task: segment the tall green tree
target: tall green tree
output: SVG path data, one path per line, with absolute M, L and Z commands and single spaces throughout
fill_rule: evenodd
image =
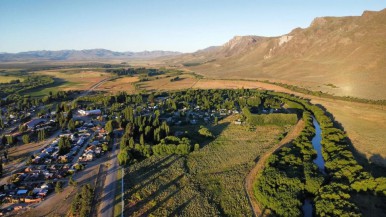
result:
M 28 144 L 30 142 L 30 138 L 28 134 L 26 134 L 22 136 L 22 139 L 24 144 Z
M 72 119 L 70 119 L 68 123 L 68 129 L 73 132 L 74 131 L 75 131 L 76 126 L 75 125 L 75 121 Z
M 108 133 L 112 133 L 114 130 L 114 125 L 112 120 L 110 120 L 106 123 L 105 128 L 105 129 Z

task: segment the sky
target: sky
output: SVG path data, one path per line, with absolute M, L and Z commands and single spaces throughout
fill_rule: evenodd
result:
M 299 27 L 303 28 L 308 27 L 315 17 L 326 16 L 360 16 L 364 10 L 381 10 L 386 8 L 386 1 L 382 0 L 270 0 L 263 1 L 256 0 L 116 0 L 0 0 L 0 52 L 8 52 L 12 53 L 24 51 L 39 50 L 87 49 L 102 48 L 117 51 L 129 51 L 162 50 L 186 52 L 191 52 L 211 46 L 223 44 L 236 35 L 278 36 L 288 33 L 293 29 Z

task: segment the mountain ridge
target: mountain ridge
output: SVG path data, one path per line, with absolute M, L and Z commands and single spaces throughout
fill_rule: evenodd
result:
M 327 91 L 341 95 L 364 97 L 368 97 L 376 99 L 386 96 L 386 47 L 386 9 L 379 11 L 364 11 L 361 16 L 331 17 L 316 17 L 307 28 L 295 28 L 287 34 L 275 37 L 245 36 L 238 36 L 218 47 L 208 50 L 200 50 L 194 53 L 181 55 L 165 59 L 166 64 L 179 66 L 208 77 L 235 79 L 239 78 L 278 81 L 287 81 L 294 84 L 312 88 L 320 86 L 317 90 Z M 325 88 L 326 84 L 332 84 L 338 88 Z
M 125 52 L 120 52 L 103 49 L 93 49 L 75 50 L 71 49 L 54 51 L 48 50 L 43 50 L 29 51 L 14 53 L 0 53 L 0 62 L 21 61 L 31 60 L 35 61 L 40 60 L 54 60 L 59 61 L 82 60 L 87 60 L 110 59 L 118 59 L 120 58 L 127 59 L 146 58 L 144 59 L 153 58 L 177 55 L 181 54 L 180 52 L 168 51 L 157 50 L 151 51 L 133 52 L 129 51 Z

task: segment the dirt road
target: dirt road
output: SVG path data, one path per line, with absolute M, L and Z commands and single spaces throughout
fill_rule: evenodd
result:
M 254 196 L 254 189 L 253 191 L 254 182 L 258 177 L 259 174 L 264 168 L 266 161 L 272 153 L 286 145 L 290 144 L 294 139 L 298 137 L 301 132 L 304 128 L 305 125 L 303 120 L 299 120 L 298 122 L 290 132 L 277 144 L 273 147 L 261 157 L 255 166 L 250 172 L 245 179 L 245 190 L 246 190 L 249 202 L 253 210 L 254 216 L 263 216 L 264 213 L 262 212 L 261 208 L 256 200 Z

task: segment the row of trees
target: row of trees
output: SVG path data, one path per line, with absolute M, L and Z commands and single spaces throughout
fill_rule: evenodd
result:
M 54 79 L 52 77 L 39 75 L 39 76 L 33 75 L 35 76 L 27 76 L 22 82 L 18 82 L 0 83 L 0 97 L 3 98 L 15 93 L 19 93 L 25 91 L 35 88 L 45 86 L 54 83 Z
M 283 148 L 270 156 L 263 171 L 259 176 L 254 187 L 256 197 L 263 206 L 269 208 L 275 213 L 281 216 L 301 216 L 301 207 L 306 196 L 315 196 L 323 181 L 323 177 L 312 160 L 316 157 L 316 153 L 312 145 L 311 140 L 315 133 L 310 112 L 303 112 L 303 119 L 305 123 L 305 127 L 297 138 L 293 141 L 291 145 Z
M 326 113 L 322 108 L 312 104 L 305 100 L 284 94 L 278 93 L 272 93 L 281 97 L 287 102 L 291 101 L 298 109 L 302 109 L 310 111 L 315 117 L 321 126 L 322 134 L 322 154 L 325 161 L 325 165 L 327 176 L 324 182 L 314 198 L 315 208 L 316 214 L 322 216 L 340 216 L 344 215 L 351 216 L 358 216 L 360 213 L 358 206 L 351 201 L 350 196 L 359 192 L 364 192 L 377 195 L 381 197 L 386 197 L 386 177 L 375 178 L 365 171 L 363 167 L 356 161 L 350 148 L 348 139 L 346 133 L 342 130 L 335 126 L 334 122 Z
M 72 201 L 70 211 L 71 216 L 78 217 L 85 217 L 89 216 L 92 208 L 92 203 L 94 191 L 90 184 L 87 184 L 82 186 L 81 191 L 75 195 L 74 199 Z

